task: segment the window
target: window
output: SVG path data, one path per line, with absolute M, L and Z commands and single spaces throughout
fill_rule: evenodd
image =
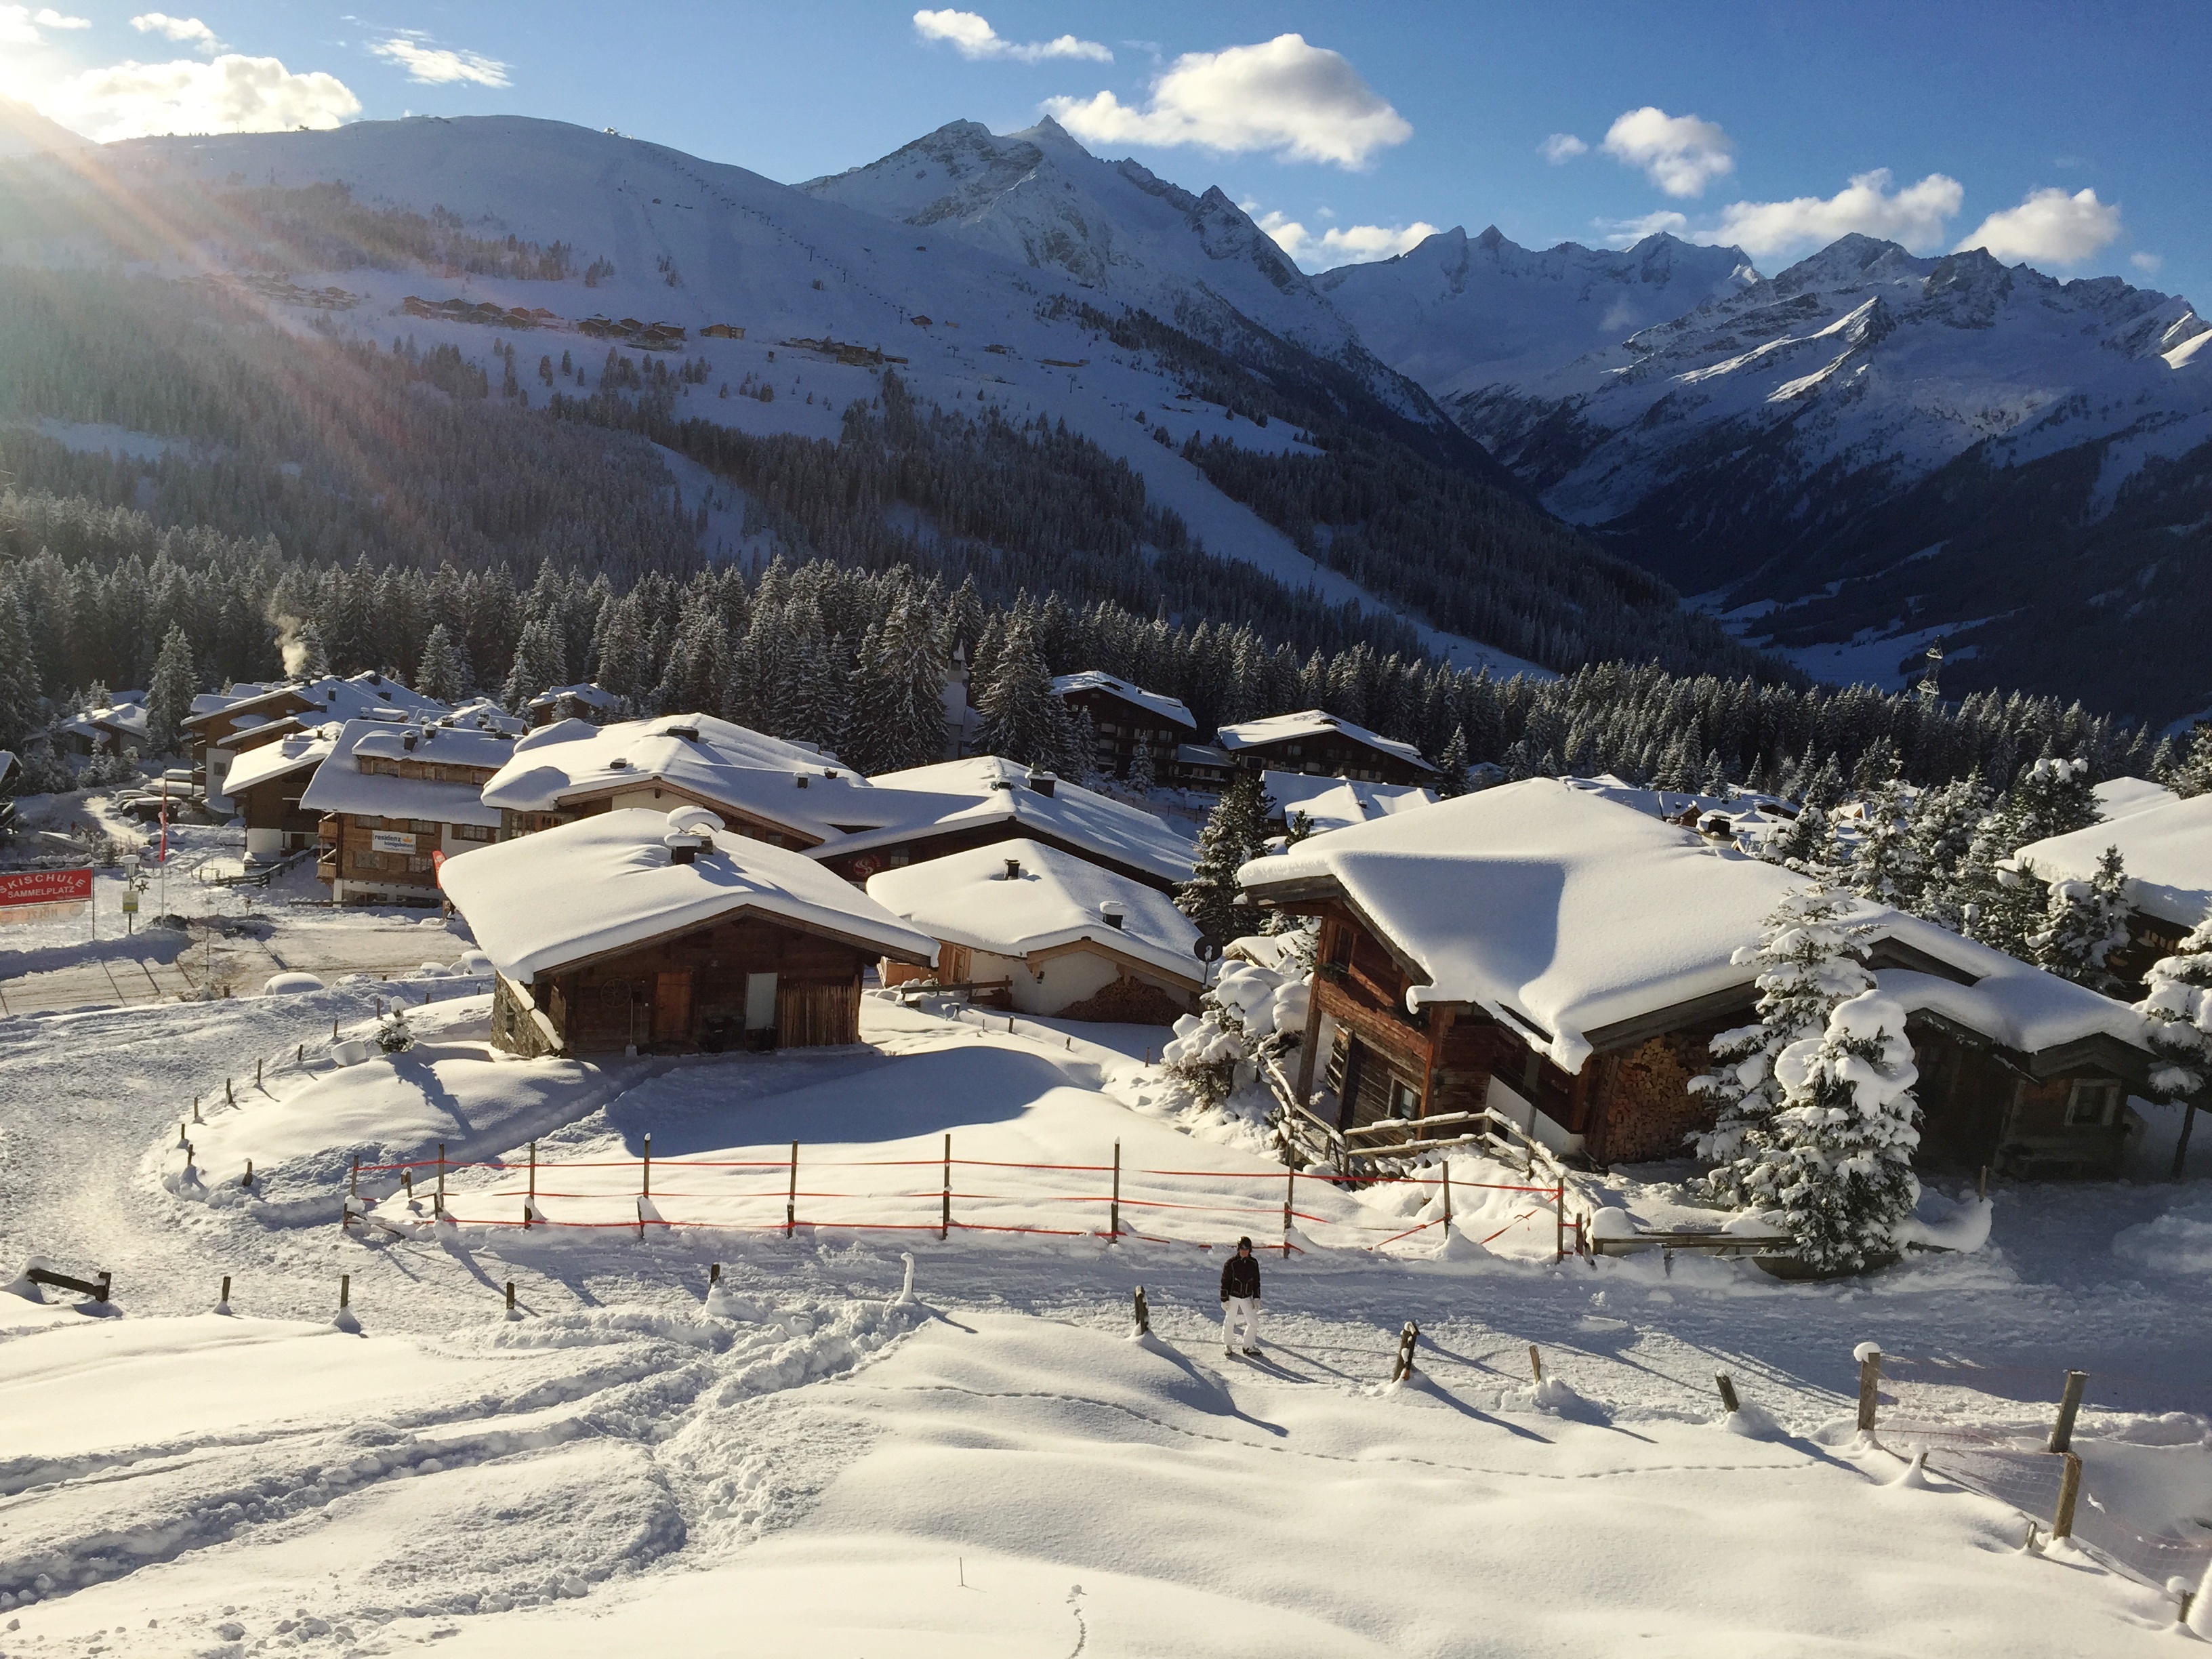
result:
M 2069 1128 L 2105 1127 L 2112 1122 L 2119 1099 L 2119 1084 L 2112 1081 L 2078 1079 L 2074 1082 L 2066 1109 L 2065 1126 Z
M 1389 1099 L 1389 1115 L 1398 1120 L 1412 1120 L 1419 1115 L 1420 1092 L 1416 1086 L 1394 1075 L 1390 1079 Z

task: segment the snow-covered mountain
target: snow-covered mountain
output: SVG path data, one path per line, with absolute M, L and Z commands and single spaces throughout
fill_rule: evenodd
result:
M 89 148 L 89 141 L 46 117 L 30 105 L 0 95 L 0 160 L 47 152 L 58 153 Z
M 1353 330 L 1269 237 L 1216 186 L 1195 196 L 1127 159 L 1112 164 L 1093 156 L 1048 117 L 1026 131 L 999 137 L 975 121 L 951 123 L 874 162 L 797 186 L 806 194 L 994 252 L 1018 265 L 1070 279 L 1104 307 L 1109 301 L 1140 307 L 1205 337 L 1220 339 L 1242 319 L 1327 357 L 1364 356 Z
M 2022 684 L 2169 718 L 2212 702 L 2212 672 L 2148 665 L 2186 652 L 2144 649 L 2148 635 L 2200 605 L 2212 562 L 2197 462 L 2212 454 L 2212 331 L 2185 301 L 2107 277 L 2066 282 L 1974 252 L 1924 258 L 1888 242 L 1851 234 L 1771 277 L 1759 276 L 1735 252 L 1651 238 L 1620 256 L 1568 246 L 1533 254 L 1487 234 L 1461 248 L 1439 237 L 1398 260 L 1332 273 L 1322 286 L 1385 359 L 1422 381 L 1553 511 L 1790 647 L 1818 672 L 1856 665 L 1895 683 L 1899 663 L 1938 635 L 1952 640 L 1955 684 Z M 2104 652 L 2081 642 L 2124 613 L 2136 620 Z M 1580 349 L 1614 307 L 1629 327 Z M 1663 320 L 1633 307 L 1680 307 Z
M 1651 234 L 1626 251 L 1592 249 L 1570 241 L 1543 251 L 1519 247 L 1492 226 L 1471 239 L 1461 227 L 1431 236 L 1407 252 L 1385 261 L 1339 267 L 1315 279 L 1317 286 L 1376 355 L 1443 398 L 1498 382 L 1522 380 L 1754 283 L 1759 276 L 1741 250 L 1689 244 L 1665 233 Z

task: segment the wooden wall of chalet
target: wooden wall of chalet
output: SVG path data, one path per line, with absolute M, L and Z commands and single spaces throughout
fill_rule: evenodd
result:
M 642 1050 L 664 1053 L 744 1048 L 748 975 L 776 974 L 775 1040 L 783 1048 L 855 1043 L 862 969 L 874 957 L 859 947 L 756 917 L 743 916 L 575 969 L 548 975 L 532 992 L 562 1036 L 565 1053 L 617 1053 L 634 1042 Z
M 1171 768 L 1177 748 L 1198 735 L 1189 727 L 1178 726 L 1143 705 L 1133 703 L 1103 688 L 1095 687 L 1068 691 L 1061 700 L 1073 708 L 1089 714 L 1093 723 L 1100 764 L 1115 778 L 1126 779 L 1133 763 L 1136 744 L 1141 740 L 1147 746 L 1156 775 L 1164 778 Z
M 1050 846 L 1163 892 L 1172 891 L 1177 880 L 1109 859 L 1091 849 L 1066 842 L 1032 825 L 1001 821 L 920 836 L 896 846 L 865 849 L 821 860 L 825 866 L 858 885 L 883 870 L 905 866 L 1018 838 L 1026 838 Z
M 1333 776 L 1394 784 L 1425 784 L 1435 781 L 1436 773 L 1338 732 L 1327 732 L 1276 740 L 1235 750 L 1238 764 L 1288 772 Z
M 643 796 L 644 799 L 624 802 L 628 805 L 641 805 L 664 811 L 685 805 L 696 805 L 715 813 L 731 833 L 789 849 L 803 851 L 819 843 L 819 838 L 747 816 L 727 805 L 684 790 L 649 785 L 631 787 L 622 793 Z M 508 841 L 613 810 L 614 795 L 570 803 L 556 811 L 533 811 L 502 809 L 498 840 Z M 799 795 L 800 805 L 811 798 Z
M 250 829 L 282 830 L 288 838 L 311 840 L 318 835 L 320 819 L 316 813 L 301 811 L 299 803 L 313 775 L 313 769 L 303 767 L 297 771 L 269 780 L 232 797 L 234 810 Z

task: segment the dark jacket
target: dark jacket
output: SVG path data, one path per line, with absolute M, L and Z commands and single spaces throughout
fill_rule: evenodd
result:
M 1221 1299 L 1225 1302 L 1232 1298 L 1259 1298 L 1261 1295 L 1260 1270 L 1256 1257 L 1232 1255 L 1224 1264 L 1221 1279 Z

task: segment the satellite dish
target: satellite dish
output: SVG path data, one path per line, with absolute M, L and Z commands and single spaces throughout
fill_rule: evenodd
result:
M 1221 943 L 1209 935 L 1200 934 L 1194 943 L 1193 948 L 1194 956 L 1201 962 L 1209 963 L 1218 959 L 1223 954 Z

